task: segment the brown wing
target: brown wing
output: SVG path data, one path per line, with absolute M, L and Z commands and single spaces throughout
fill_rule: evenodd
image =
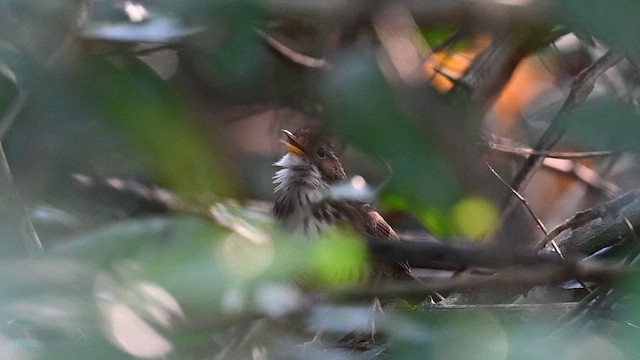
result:
M 398 241 L 399 237 L 390 225 L 385 221 L 383 217 L 368 204 L 359 202 L 336 202 L 333 205 L 348 222 L 359 232 L 374 239 L 378 239 Z M 404 279 L 413 278 L 409 264 L 405 261 L 394 264 L 379 264 L 375 267 L 372 281 L 375 282 L 383 278 L 397 278 Z
M 399 240 L 399 237 L 393 229 L 380 214 L 376 211 L 368 204 L 360 204 L 358 208 L 359 212 L 361 212 L 363 217 L 365 220 L 365 231 L 369 236 L 380 239 Z
M 399 239 L 397 234 L 378 212 L 373 209 L 370 205 L 365 203 L 352 201 L 339 201 L 331 204 L 340 214 L 354 229 L 362 234 L 375 239 L 395 240 Z

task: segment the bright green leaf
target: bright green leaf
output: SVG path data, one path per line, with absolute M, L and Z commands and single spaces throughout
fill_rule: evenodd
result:
M 452 211 L 452 220 L 458 233 L 470 239 L 481 239 L 491 235 L 497 230 L 499 223 L 499 213 L 495 205 L 491 202 L 484 198 L 478 197 L 470 197 L 464 199 L 455 206 Z
M 368 257 L 366 248 L 361 240 L 349 234 L 338 232 L 334 232 L 324 236 L 321 240 L 315 242 L 312 258 L 312 272 L 311 277 L 315 279 L 321 284 L 329 284 L 340 285 L 357 283 L 363 279 L 366 273 L 365 269 Z

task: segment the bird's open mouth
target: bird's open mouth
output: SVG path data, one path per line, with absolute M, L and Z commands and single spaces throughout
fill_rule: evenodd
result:
M 291 133 L 290 131 L 286 130 L 283 129 L 282 132 L 286 135 L 287 139 L 285 140 L 281 140 L 281 141 L 286 147 L 288 152 L 291 153 L 301 156 L 303 156 L 305 153 L 302 147 L 297 141 L 296 136 Z

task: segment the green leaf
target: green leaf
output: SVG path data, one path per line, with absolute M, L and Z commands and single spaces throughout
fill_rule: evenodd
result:
M 638 147 L 640 143 L 640 118 L 633 106 L 611 99 L 604 99 L 590 102 L 578 108 L 569 115 L 569 126 L 566 137 L 571 141 L 580 145 L 586 150 L 616 150 L 631 147 Z
M 19 91 L 18 87 L 14 80 L 9 77 L 13 74 L 11 73 L 4 73 L 3 65 L 0 61 L 0 118 L 4 118 L 12 105 L 17 98 Z M 6 71 L 10 71 L 7 67 Z
M 82 75 L 86 79 L 82 82 L 98 108 L 107 115 L 108 119 L 133 137 L 142 152 L 152 159 L 153 172 L 157 181 L 175 190 L 190 193 L 200 193 L 208 190 L 218 195 L 232 196 L 237 193 L 236 183 L 228 167 L 221 156 L 216 156 L 212 147 L 208 145 L 201 129 L 197 128 L 186 109 L 182 96 L 163 81 L 145 64 L 135 59 L 128 59 L 132 61 L 123 69 L 118 69 L 108 62 L 96 60 Z
M 580 30 L 584 30 L 591 34 L 620 47 L 637 60 L 640 59 L 640 23 L 637 21 L 640 16 L 640 2 L 633 0 L 604 1 L 598 0 L 565 0 L 560 2 L 563 15 L 568 23 L 572 24 Z
M 339 232 L 334 232 L 324 236 L 321 240 L 315 242 L 312 257 L 313 263 L 311 269 L 314 278 L 322 285 L 337 285 L 354 284 L 363 279 L 366 273 L 366 265 L 368 261 L 367 251 L 362 240 L 349 233 Z
M 470 239 L 476 239 L 478 240 L 486 238 L 494 233 L 498 229 L 499 223 L 499 212 L 495 204 L 484 198 L 480 197 L 468 197 L 459 202 L 453 209 L 452 214 L 452 220 L 456 229 L 458 234 Z
M 388 83 L 382 74 L 373 56 L 362 52 L 347 54 L 335 66 L 335 70 L 330 73 L 325 82 L 323 90 L 327 113 L 335 127 L 344 134 L 357 147 L 370 154 L 380 156 L 389 162 L 394 174 L 387 189 L 402 196 L 412 205 L 447 207 L 452 204 L 460 193 L 460 186 L 450 167 L 446 151 L 438 147 L 438 140 L 428 132 L 430 118 L 419 118 L 409 110 L 411 106 L 404 95 Z M 439 98 L 430 98 L 423 101 L 440 101 Z M 447 106 L 441 102 L 433 106 Z
M 466 359 L 470 360 L 493 359 L 505 359 L 508 353 L 509 347 L 507 335 L 503 326 L 492 314 L 476 312 L 452 313 L 446 314 L 405 314 L 392 320 L 390 325 L 394 346 L 394 359 Z

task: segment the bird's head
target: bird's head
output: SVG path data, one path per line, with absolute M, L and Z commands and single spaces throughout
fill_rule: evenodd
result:
M 292 133 L 287 130 L 281 130 L 286 138 L 281 141 L 286 147 L 288 153 L 278 162 L 274 165 L 296 170 L 297 169 L 302 170 L 306 167 L 311 168 L 315 166 L 325 181 L 330 184 L 338 182 L 346 179 L 346 175 L 340 161 L 336 155 L 334 149 L 328 136 L 319 130 L 307 128 L 301 128 Z

